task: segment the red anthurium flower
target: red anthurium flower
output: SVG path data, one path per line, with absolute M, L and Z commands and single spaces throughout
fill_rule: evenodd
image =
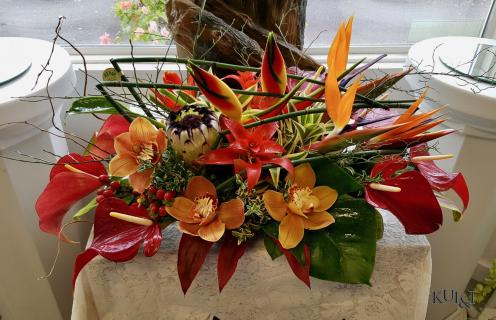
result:
M 397 173 L 407 168 L 407 161 L 399 156 L 386 157 L 372 168 L 370 177 L 374 179 L 382 179 L 377 183 L 369 183 L 365 189 L 365 196 L 368 203 L 376 207 L 386 209 L 392 212 L 400 221 L 408 234 L 426 234 L 431 233 L 438 229 L 442 223 L 443 218 L 441 209 L 429 183 L 420 172 L 413 170 L 407 171 L 397 175 Z
M 38 198 L 35 206 L 39 219 L 39 226 L 41 230 L 51 234 L 58 235 L 61 229 L 62 220 L 69 209 L 79 200 L 88 195 L 103 185 L 99 178 L 102 175 L 106 175 L 107 173 L 102 163 L 90 156 L 82 156 L 76 153 L 72 153 L 61 158 L 53 168 L 50 174 L 50 181 L 44 190 Z M 62 233 L 61 240 L 69 241 Z
M 431 160 L 425 160 L 421 161 L 415 162 L 416 167 L 425 178 L 426 178 L 433 190 L 441 192 L 452 189 L 455 191 L 462 201 L 464 206 L 463 213 L 466 209 L 469 202 L 469 191 L 465 180 L 463 176 L 460 172 L 452 173 L 448 173 L 441 169 Z M 427 145 L 424 143 L 410 148 L 410 157 L 413 159 L 417 157 L 429 156 Z
M 248 187 L 251 191 L 260 178 L 262 165 L 271 163 L 285 168 L 292 176 L 293 172 L 293 165 L 289 159 L 280 156 L 285 151 L 283 147 L 271 139 L 277 130 L 277 124 L 273 122 L 248 130 L 238 123 L 225 118 L 225 124 L 231 132 L 233 138 L 228 147 L 214 150 L 200 157 L 197 162 L 203 165 L 225 165 L 230 164 L 234 165 L 236 174 L 245 169 L 248 182 Z
M 127 261 L 136 256 L 143 242 L 145 256 L 150 257 L 157 253 L 162 240 L 162 235 L 161 230 L 156 221 L 152 221 L 145 207 L 132 206 L 128 206 L 123 200 L 115 198 L 105 198 L 98 206 L 95 213 L 94 232 L 94 236 L 91 246 L 76 259 L 75 269 L 73 277 L 74 282 L 80 270 L 96 255 L 100 255 L 109 260 L 117 262 L 122 262 Z M 135 218 L 134 222 L 130 222 L 114 217 L 115 213 L 119 213 L 131 218 Z
M 115 153 L 114 144 L 114 138 L 120 134 L 129 130 L 130 123 L 121 115 L 110 115 L 104 122 L 100 130 L 96 133 L 94 137 L 94 141 L 93 145 L 89 149 L 90 154 L 101 159 L 104 159 Z

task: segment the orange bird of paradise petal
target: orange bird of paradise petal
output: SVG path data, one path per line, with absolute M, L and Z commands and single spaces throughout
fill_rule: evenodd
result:
M 337 75 L 339 75 L 346 70 L 346 67 L 348 62 L 349 48 L 351 40 L 352 30 L 352 26 L 354 18 L 355 17 L 351 16 L 348 21 L 346 25 L 342 22 L 337 32 L 329 49 L 327 59 L 327 63 L 329 70 L 334 69 L 333 72 Z
M 222 114 L 231 119 L 238 122 L 241 120 L 242 110 L 242 105 L 234 93 L 229 86 L 216 76 L 191 63 L 189 63 L 190 71 L 194 80 L 203 94 Z
M 286 65 L 283 57 L 272 32 L 269 32 L 261 68 L 261 82 L 262 90 L 265 92 L 284 94 L 286 90 L 287 80 Z
M 335 126 L 333 133 L 337 134 L 348 124 L 351 117 L 354 102 L 357 89 L 360 84 L 362 77 L 355 81 L 347 90 L 345 94 L 341 96 L 339 86 L 332 68 L 330 68 L 325 83 L 325 101 L 328 114 Z

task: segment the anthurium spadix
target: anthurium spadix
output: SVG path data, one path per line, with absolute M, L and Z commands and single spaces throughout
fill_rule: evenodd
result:
M 229 87 L 229 86 L 216 76 L 191 63 L 190 63 L 188 69 L 199 88 L 205 96 L 213 105 L 216 108 L 223 114 L 230 119 L 238 122 L 241 120 L 242 110 L 242 105 L 233 91 Z
M 269 32 L 261 68 L 261 85 L 264 92 L 283 94 L 286 89 L 287 79 L 286 66 L 281 52 L 277 45 L 272 32 Z

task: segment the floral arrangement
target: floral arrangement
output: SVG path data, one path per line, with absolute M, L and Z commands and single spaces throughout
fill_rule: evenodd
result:
M 374 267 L 377 240 L 382 236 L 382 217 L 378 209 L 387 209 L 399 219 L 408 234 L 427 234 L 439 229 L 443 219 L 441 206 L 451 207 L 458 221 L 468 204 L 468 190 L 462 175 L 443 172 L 434 162 L 452 155 L 430 155 L 427 142 L 453 132 L 454 130 L 428 131 L 446 120 L 437 116 L 442 107 L 424 114 L 417 109 L 427 93 L 412 101 L 388 101 L 388 90 L 409 71 L 364 81 L 363 72 L 383 56 L 366 63 L 362 60 L 347 69 L 352 22 L 341 25 L 329 49 L 326 68 L 311 72 L 287 67 L 273 35 L 269 33 L 261 68 L 168 57 L 164 60 L 187 65 L 188 76 L 168 71 L 163 74 L 163 83 L 144 82 L 132 83 L 122 74 L 122 81 L 115 83 L 104 82 L 98 87 L 103 97 L 83 97 L 73 103 L 68 113 L 110 113 L 83 155 L 72 153 L 61 158 L 51 171 L 49 183 L 35 204 L 42 230 L 70 242 L 63 232 L 62 219 L 75 202 L 97 191 L 95 197 L 73 216 L 75 220 L 95 208 L 93 241 L 88 249 L 79 255 L 75 263 L 74 280 L 85 264 L 98 255 L 112 261 L 123 262 L 135 257 L 142 246 L 145 257 L 153 256 L 159 250 L 163 235 L 177 228 L 183 233 L 179 244 L 177 266 L 182 289 L 186 293 L 213 245 L 219 243 L 218 279 L 220 291 L 227 284 L 250 241 L 263 237 L 267 252 L 274 259 L 284 254 L 295 275 L 309 287 L 311 277 L 332 281 L 369 284 Z M 123 104 L 104 90 L 105 85 L 127 88 L 136 99 L 136 103 Z M 459 210 L 443 193 L 452 188 L 464 202 Z M 234 71 L 222 79 L 206 68 L 214 65 Z M 147 88 L 146 94 L 137 93 L 136 88 Z

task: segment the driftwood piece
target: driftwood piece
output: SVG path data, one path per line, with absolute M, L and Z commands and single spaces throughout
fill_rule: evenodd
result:
M 261 64 L 263 51 L 269 30 L 258 24 L 247 14 L 238 11 L 231 6 L 231 2 L 227 4 L 220 0 L 207 0 L 203 9 L 196 4 L 196 0 L 169 0 L 166 5 L 166 9 L 169 27 L 181 52 L 185 56 L 245 65 L 257 66 Z M 312 58 L 302 52 L 296 45 L 289 43 L 288 39 L 301 39 L 296 41 L 298 46 L 303 39 L 301 35 L 295 36 L 294 31 L 290 31 L 289 27 L 282 27 L 290 23 L 279 23 L 279 28 L 274 30 L 276 34 L 280 32 L 287 33 L 285 37 L 275 36 L 288 66 L 297 65 L 302 69 L 315 70 L 320 66 Z M 246 2 L 241 0 L 232 2 L 237 5 L 241 5 Z M 274 5 L 282 1 L 276 0 L 270 0 Z M 262 6 L 260 3 L 257 10 L 261 10 Z M 258 19 L 263 19 L 260 15 Z

